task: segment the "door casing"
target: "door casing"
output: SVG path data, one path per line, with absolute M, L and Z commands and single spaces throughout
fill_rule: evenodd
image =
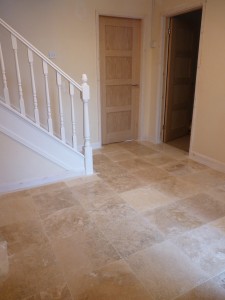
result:
M 165 83 L 166 78 L 165 74 L 167 73 L 167 64 L 168 52 L 167 54 L 168 44 L 167 31 L 169 19 L 174 16 L 186 13 L 200 9 L 202 9 L 202 15 L 200 35 L 199 45 L 198 58 L 196 77 L 195 93 L 193 111 L 192 128 L 190 144 L 189 155 L 191 155 L 192 149 L 193 139 L 195 128 L 195 114 L 196 116 L 195 104 L 197 100 L 196 97 L 196 91 L 198 87 L 199 69 L 201 65 L 201 56 L 202 42 L 204 31 L 204 25 L 206 6 L 205 2 L 200 5 L 198 4 L 185 4 L 182 8 L 178 8 L 170 9 L 162 13 L 161 22 L 161 44 L 162 46 L 160 50 L 160 68 L 158 80 L 157 103 L 157 113 L 155 139 L 155 143 L 163 143 L 163 131 L 165 108 L 165 98 L 166 94 L 165 91 L 166 85 L 166 81 Z

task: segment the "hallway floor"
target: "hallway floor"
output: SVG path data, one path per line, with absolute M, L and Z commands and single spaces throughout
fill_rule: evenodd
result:
M 96 175 L 77 179 L 7 195 L 0 196 L 0 241 L 8 241 L 9 273 L 0 277 L 0 300 L 146 300 L 194 299 L 215 300 L 225 299 L 225 175 L 189 160 L 186 153 L 165 144 L 155 145 L 148 143 L 127 142 L 105 146 L 100 150 L 95 151 L 94 160 Z

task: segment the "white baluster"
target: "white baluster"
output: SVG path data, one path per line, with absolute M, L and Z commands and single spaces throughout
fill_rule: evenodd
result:
M 33 60 L 33 54 L 32 50 L 28 48 L 28 58 L 30 65 L 31 78 L 32 84 L 33 97 L 34 107 L 34 115 L 36 124 L 40 126 L 39 114 L 37 98 L 36 88 L 34 75 Z
M 5 67 L 3 56 L 1 45 L 1 42 L 0 44 L 0 60 L 2 73 L 3 81 L 3 90 L 5 102 L 6 104 L 10 105 L 9 93 L 7 85 L 7 80 L 6 76 Z
M 62 90 L 61 92 L 62 85 L 62 81 L 61 76 L 57 71 L 57 81 L 58 89 L 59 105 L 60 121 L 61 134 L 61 138 L 64 143 L 65 141 L 65 130 L 64 125 L 63 114 L 62 97 Z
M 17 49 L 17 40 L 15 36 L 13 35 L 11 35 L 12 43 L 12 45 L 14 52 L 16 66 L 17 80 L 18 84 L 19 98 L 20 110 L 21 114 L 25 116 L 25 107 L 24 103 L 23 94 L 21 78 L 19 65 Z
M 74 86 L 71 82 L 70 84 L 70 90 L 71 106 L 71 110 L 72 126 L 72 136 L 73 148 L 77 150 L 77 142 L 76 129 L 75 118 L 74 97 Z
M 93 174 L 93 159 L 92 148 L 90 144 L 90 132 L 89 119 L 88 106 L 88 102 L 90 98 L 90 91 L 89 86 L 87 83 L 87 78 L 86 74 L 83 74 L 82 77 L 82 97 L 83 103 L 84 109 L 83 107 L 84 119 L 84 150 L 85 164 L 85 168 L 86 174 Z
M 45 80 L 46 99 L 47 105 L 48 124 L 49 133 L 53 134 L 53 127 L 51 113 L 50 96 L 49 93 L 48 74 L 48 66 L 46 62 L 44 60 L 43 63 L 43 69 Z

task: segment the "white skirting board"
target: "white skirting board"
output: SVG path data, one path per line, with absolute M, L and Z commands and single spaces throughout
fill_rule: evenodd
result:
M 223 172 L 225 173 L 225 164 L 209 157 L 193 151 L 189 153 L 190 160 L 191 159 L 195 161 L 203 164 L 218 171 Z

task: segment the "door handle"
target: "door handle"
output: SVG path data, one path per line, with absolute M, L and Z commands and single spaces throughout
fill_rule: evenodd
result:
M 132 87 L 139 87 L 139 84 L 132 84 Z

